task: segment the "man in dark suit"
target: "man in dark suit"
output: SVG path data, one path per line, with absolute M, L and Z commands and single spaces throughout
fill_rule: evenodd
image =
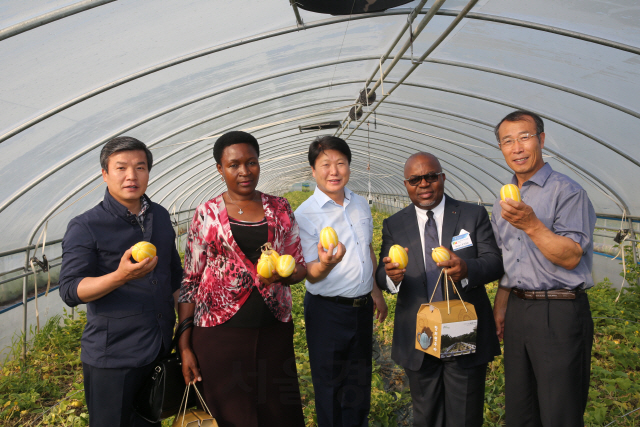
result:
M 484 207 L 458 201 L 444 195 L 445 175 L 437 158 L 431 154 L 420 152 L 409 157 L 404 168 L 404 183 L 412 204 L 383 221 L 383 241 L 376 278 L 379 287 L 394 293 L 398 292 L 392 349 L 392 359 L 404 368 L 409 380 L 414 412 L 414 426 L 436 427 L 481 426 L 483 422 L 484 391 L 487 365 L 500 352 L 492 310 L 484 285 L 501 277 L 503 273 L 502 259 L 494 237 L 488 215 Z M 474 305 L 478 318 L 476 353 L 442 360 L 416 349 L 416 315 L 421 305 L 429 302 L 442 267 L 452 277 L 463 300 Z M 395 243 L 408 250 L 409 264 L 403 270 L 387 256 L 390 248 Z M 442 245 L 451 253 L 451 260 L 436 264 L 431 257 L 431 249 Z M 443 297 L 441 280 L 432 301 L 441 301 Z M 450 287 L 449 296 L 455 295 Z

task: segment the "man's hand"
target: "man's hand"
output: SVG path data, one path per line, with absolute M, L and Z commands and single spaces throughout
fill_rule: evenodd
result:
M 499 201 L 502 209 L 501 216 L 515 227 L 529 233 L 530 230 L 538 226 L 540 222 L 535 213 L 532 207 L 522 202 L 518 202 L 511 199 L 508 199 L 504 201 Z
M 504 331 L 506 312 L 509 295 L 511 291 L 510 289 L 499 287 L 495 297 L 493 313 L 494 313 L 494 318 L 496 325 L 496 333 L 500 341 L 502 341 L 504 336 Z
M 437 263 L 436 265 L 441 268 L 445 268 L 447 274 L 454 282 L 458 282 L 465 278 L 467 278 L 468 272 L 467 264 L 463 259 L 459 257 L 452 251 L 447 248 L 444 248 L 449 252 L 450 256 L 450 260 Z
M 131 260 L 133 246 L 125 252 L 120 261 L 118 268 L 115 273 L 121 281 L 125 283 L 145 276 L 155 268 L 158 262 L 158 257 L 156 256 L 152 258 L 147 258 L 138 263 L 133 263 Z
M 318 260 L 326 267 L 332 268 L 341 261 L 346 253 L 346 249 L 344 245 L 340 242 L 338 242 L 337 250 L 335 254 L 333 254 L 334 249 L 334 245 L 330 244 L 328 249 L 329 250 L 325 251 L 320 241 L 317 246 L 318 250 Z
M 385 271 L 387 275 L 393 282 L 396 285 L 400 283 L 403 280 L 406 269 L 400 269 L 398 263 L 392 262 L 390 257 L 384 257 L 382 261 L 385 265 Z M 408 254 L 409 249 L 404 247 Z
M 372 293 L 371 293 L 373 301 L 374 307 L 374 315 L 380 324 L 385 320 L 388 314 L 388 308 L 386 302 L 382 293 L 374 282 Z

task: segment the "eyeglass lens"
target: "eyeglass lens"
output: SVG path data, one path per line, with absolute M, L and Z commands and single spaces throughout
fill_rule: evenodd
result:
M 427 182 L 432 183 L 438 181 L 440 174 L 441 173 L 432 173 L 424 175 L 412 177 L 408 179 L 407 180 L 408 183 L 413 186 L 419 185 L 422 182 L 423 178 Z

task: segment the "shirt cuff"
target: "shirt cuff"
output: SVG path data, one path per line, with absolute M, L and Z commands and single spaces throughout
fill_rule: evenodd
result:
M 461 283 L 462 287 L 465 288 L 469 283 L 469 282 L 468 278 L 463 278 L 465 279 L 462 279 L 460 283 Z
M 386 280 L 387 286 L 390 292 L 390 293 L 395 294 L 399 292 L 399 289 L 402 282 L 398 283 L 397 285 L 387 276 L 386 275 Z

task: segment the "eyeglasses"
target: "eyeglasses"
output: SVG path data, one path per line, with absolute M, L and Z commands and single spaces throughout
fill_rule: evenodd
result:
M 501 148 L 507 148 L 512 147 L 516 140 L 517 141 L 523 144 L 526 143 L 532 138 L 539 135 L 541 133 L 535 134 L 525 133 L 523 134 L 522 134 L 514 140 L 513 138 L 510 138 L 503 141 L 499 144 Z
M 419 176 L 413 176 L 409 178 L 408 178 L 404 180 L 410 184 L 410 185 L 415 186 L 419 185 L 422 181 L 423 179 L 428 183 L 433 183 L 438 181 L 440 176 L 444 173 L 443 172 L 440 172 L 436 173 L 431 173 Z

